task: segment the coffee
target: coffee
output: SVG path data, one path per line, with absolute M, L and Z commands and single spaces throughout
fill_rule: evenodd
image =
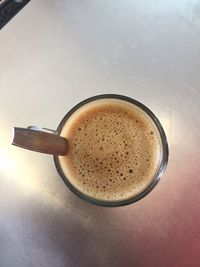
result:
M 99 99 L 86 104 L 81 107 L 72 114 L 66 122 L 60 134 L 69 140 L 69 150 L 67 156 L 59 156 L 60 165 L 65 175 L 71 184 L 81 192 L 88 196 L 99 200 L 110 201 L 119 201 L 132 198 L 147 187 L 154 177 L 160 163 L 161 147 L 161 143 L 160 136 L 156 127 L 151 118 L 139 107 L 126 101 L 118 99 Z

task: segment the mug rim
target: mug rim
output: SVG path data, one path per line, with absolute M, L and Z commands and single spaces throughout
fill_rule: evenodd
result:
M 58 172 L 64 182 L 71 191 L 80 198 L 85 201 L 98 206 L 107 207 L 118 207 L 128 205 L 140 200 L 150 193 L 155 186 L 157 185 L 167 166 L 169 154 L 169 150 L 168 145 L 167 138 L 163 128 L 160 122 L 153 112 L 143 104 L 136 100 L 127 96 L 116 94 L 103 94 L 99 95 L 96 95 L 88 98 L 80 102 L 68 111 L 59 124 L 56 131 L 59 136 L 62 130 L 62 129 L 66 122 L 73 113 L 84 105 L 96 100 L 105 99 L 116 99 L 123 100 L 130 103 L 135 105 L 141 109 L 151 118 L 155 125 L 159 133 L 161 139 L 162 153 L 162 157 L 160 165 L 151 181 L 143 190 L 132 197 L 122 200 L 117 200 L 115 201 L 111 200 L 105 201 L 107 200 L 96 199 L 92 197 L 85 194 L 77 189 L 68 179 L 64 173 L 60 165 L 59 156 L 55 155 L 53 156 L 55 165 Z

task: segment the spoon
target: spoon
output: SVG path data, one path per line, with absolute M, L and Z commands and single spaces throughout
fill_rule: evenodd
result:
M 19 147 L 31 150 L 38 152 L 55 155 L 66 155 L 69 147 L 67 139 L 57 134 L 54 131 L 43 128 L 39 128 L 34 126 L 31 126 L 27 128 L 14 127 L 13 130 L 13 139 L 12 144 Z M 49 131 L 53 132 L 54 133 L 50 133 Z

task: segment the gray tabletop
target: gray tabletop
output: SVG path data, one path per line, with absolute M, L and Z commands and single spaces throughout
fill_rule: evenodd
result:
M 150 1 L 112 0 L 59 1 L 47 0 L 33 0 L 21 12 L 4 27 L 0 33 L 0 225 L 0 267 L 76 267 L 111 266 L 122 267 L 126 266 L 149 267 L 153 266 L 172 267 L 200 267 L 200 158 L 199 154 L 200 140 L 200 124 L 199 120 L 200 100 L 200 1 L 194 0 L 176 1 L 172 0 Z M 149 195 L 137 203 L 119 208 L 103 208 L 91 205 L 77 198 L 64 184 L 57 173 L 51 156 L 28 151 L 10 145 L 13 126 L 37 125 L 55 129 L 66 112 L 80 101 L 88 97 L 104 93 L 115 93 L 127 95 L 144 103 L 157 115 L 163 125 L 169 141 L 170 157 L 168 167 L 161 181 Z

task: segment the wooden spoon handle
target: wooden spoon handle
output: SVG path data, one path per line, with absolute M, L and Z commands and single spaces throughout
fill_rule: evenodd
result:
M 66 155 L 69 147 L 67 139 L 58 135 L 58 134 L 51 133 L 41 130 L 32 129 L 28 128 L 24 128 L 14 127 L 14 134 L 12 144 L 20 147 L 38 152 L 55 155 Z

